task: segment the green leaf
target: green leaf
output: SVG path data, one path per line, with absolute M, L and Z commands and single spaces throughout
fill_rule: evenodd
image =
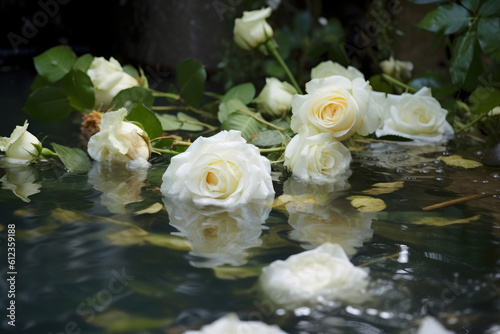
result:
M 181 112 L 176 115 L 164 114 L 160 115 L 156 114 L 161 123 L 161 125 L 164 131 L 184 130 L 185 131 L 200 131 L 204 130 L 204 126 L 195 118 Z
M 153 147 L 158 148 L 170 149 L 175 139 L 173 138 L 161 138 L 163 139 L 156 140 L 153 142 L 152 143 Z
M 197 108 L 201 104 L 203 96 L 203 91 L 206 79 L 206 72 L 202 64 L 193 59 L 188 59 L 177 65 L 177 75 L 176 80 L 179 87 L 181 96 L 187 104 Z
M 479 44 L 485 54 L 497 60 L 500 60 L 500 17 L 490 17 L 488 18 L 480 18 L 478 25 L 478 38 Z
M 112 103 L 115 110 L 124 107 L 130 112 L 137 104 L 142 103 L 147 107 L 151 107 L 154 101 L 154 98 L 150 90 L 142 87 L 132 87 L 121 91 L 113 98 Z
M 283 136 L 281 132 L 277 130 L 267 130 L 258 134 L 252 141 L 253 144 L 260 147 L 270 147 L 280 145 L 283 143 Z
M 229 115 L 237 110 L 245 110 L 250 111 L 248 107 L 240 100 L 236 98 L 234 98 L 226 102 L 224 102 L 219 105 L 218 118 L 220 123 L 222 123 L 226 120 Z
M 446 0 L 408 0 L 411 2 L 415 4 L 427 4 L 443 2 Z
M 433 97 L 440 99 L 444 97 L 453 95 L 457 91 L 457 87 L 451 84 L 450 79 L 446 76 L 440 74 L 434 73 L 428 73 L 412 78 L 407 84 L 418 89 L 425 87 L 431 88 Z
M 91 168 L 91 162 L 86 153 L 82 150 L 78 148 L 71 148 L 53 143 L 51 143 L 55 151 L 65 166 L 69 171 L 76 172 L 88 172 Z
M 162 130 L 162 126 L 159 120 L 153 112 L 142 103 L 138 103 L 130 112 L 126 117 L 126 120 L 130 121 L 134 121 L 140 123 L 143 127 L 143 128 L 151 139 L 156 138 L 162 136 L 163 131 Z
M 475 75 L 478 71 L 474 64 L 480 64 L 478 57 L 479 57 L 479 51 L 476 47 L 477 42 L 476 39 L 476 33 L 474 30 L 470 30 L 466 33 L 456 38 L 453 43 L 452 50 L 452 56 L 450 62 L 450 73 L 453 84 L 457 85 L 461 87 L 466 83 L 467 79 Z M 480 70 L 477 74 L 477 77 L 480 73 Z
M 478 9 L 481 2 L 481 0 L 461 0 L 462 5 L 466 8 L 475 13 Z
M 232 112 L 227 118 L 221 125 L 221 130 L 237 130 L 241 131 L 242 137 L 246 139 L 247 141 L 251 141 L 253 135 L 257 134 L 263 131 L 266 127 L 262 123 L 251 117 L 247 115 L 237 112 Z M 255 115 L 260 116 L 260 113 Z
M 246 104 L 250 103 L 253 99 L 255 95 L 255 86 L 251 83 L 243 83 L 232 88 L 223 96 L 222 101 L 222 102 L 226 102 L 232 99 L 238 99 L 244 103 L 245 104 Z
M 87 72 L 88 68 L 89 69 L 92 62 L 94 58 L 91 54 L 84 54 L 77 59 L 73 66 L 73 70 L 79 70 L 83 72 Z
M 488 112 L 492 109 L 500 104 L 500 90 L 489 87 L 477 87 L 471 94 L 469 98 L 469 103 L 471 107 L 471 111 L 476 114 L 484 114 Z
M 375 75 L 371 77 L 370 77 L 369 81 L 371 86 L 374 91 L 389 93 L 393 93 L 393 90 L 391 84 L 384 80 L 382 78 L 380 75 Z
M 34 79 L 30 87 L 31 91 L 33 91 L 39 88 L 44 86 L 51 85 L 51 83 L 44 77 L 39 74 L 37 74 Z
M 50 82 L 55 82 L 63 78 L 71 69 L 76 60 L 76 56 L 69 46 L 56 46 L 35 57 L 34 58 L 34 64 L 38 73 L 46 78 Z
M 95 100 L 94 87 L 90 78 L 86 73 L 80 70 L 71 70 L 61 81 L 61 87 L 66 93 L 70 100 L 70 103 L 73 108 L 79 111 L 82 111 L 86 109 L 92 109 L 94 105 Z
M 63 119 L 71 113 L 71 109 L 70 100 L 62 89 L 48 86 L 39 88 L 31 93 L 23 109 L 31 116 L 40 121 L 54 121 Z
M 106 328 L 106 333 L 117 333 L 144 332 L 173 323 L 174 319 L 170 318 L 153 318 L 145 316 L 126 313 L 126 312 L 114 309 L 110 309 L 93 317 L 91 324 L 94 325 Z
M 129 64 L 123 66 L 124 73 L 125 72 L 134 78 L 138 79 L 140 77 L 139 73 L 136 68 Z
M 483 16 L 486 17 L 495 15 L 496 16 L 500 14 L 500 2 L 497 0 L 485 0 L 481 6 L 479 10 L 479 16 Z
M 418 25 L 421 28 L 434 32 L 438 32 L 446 34 L 451 34 L 457 32 L 462 29 L 470 23 L 472 19 L 468 11 L 463 7 L 454 3 L 441 5 L 426 15 Z

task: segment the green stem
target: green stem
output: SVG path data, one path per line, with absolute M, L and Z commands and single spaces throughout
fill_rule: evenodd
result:
M 382 76 L 386 81 L 390 82 L 390 83 L 403 88 L 408 92 L 414 93 L 417 92 L 417 89 L 398 80 L 386 74 L 382 74 Z
M 485 114 L 480 115 L 475 119 L 469 123 L 467 124 L 459 130 L 458 129 L 457 133 L 460 133 L 464 131 L 478 122 L 487 115 L 487 113 L 483 113 Z
M 223 100 L 222 99 L 224 95 L 215 93 L 213 92 L 204 92 L 205 95 L 219 100 Z
M 275 125 L 262 119 L 258 117 L 254 114 L 248 111 L 244 110 L 237 109 L 236 111 L 251 117 L 260 122 L 266 125 L 279 131 L 285 131 L 286 129 Z
M 199 109 L 193 107 L 188 105 L 187 107 L 188 109 L 189 110 L 203 117 L 213 119 L 217 119 L 217 116 L 213 114 L 203 110 Z
M 303 93 L 300 87 L 292 74 L 290 70 L 277 50 L 276 45 L 275 45 L 273 40 L 268 40 L 265 45 L 267 49 L 273 56 L 284 70 L 290 81 L 297 91 L 298 94 L 303 94 Z
M 259 149 L 260 153 L 269 153 L 285 151 L 286 147 L 282 146 L 281 147 L 277 147 L 264 149 L 264 148 Z
M 152 110 L 162 111 L 177 110 L 188 110 L 188 108 L 180 106 L 152 106 L 151 109 Z
M 166 149 L 154 148 L 153 151 L 159 153 L 163 153 L 167 154 L 176 155 L 180 153 L 181 152 L 179 152 L 172 150 Z
M 151 92 L 154 97 L 164 97 L 176 100 L 180 100 L 181 99 L 180 95 L 173 93 L 162 92 L 154 90 L 151 89 Z

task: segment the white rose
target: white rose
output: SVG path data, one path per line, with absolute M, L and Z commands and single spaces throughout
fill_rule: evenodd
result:
M 105 165 L 98 163 L 94 163 L 88 174 L 88 182 L 95 186 L 93 188 L 103 193 L 100 197 L 102 205 L 106 207 L 108 211 L 117 214 L 123 214 L 128 213 L 127 204 L 144 201 L 141 192 L 148 174 L 147 169 L 143 169 L 131 170 L 126 168 L 122 165 L 114 164 Z
M 321 132 L 329 132 L 338 140 L 345 140 L 357 132 L 361 135 L 367 135 L 373 132 L 378 128 L 380 121 L 380 114 L 373 102 L 371 87 L 368 82 L 360 78 L 350 80 L 341 76 L 333 76 L 325 78 L 314 79 L 306 84 L 307 95 L 294 95 L 292 102 L 292 112 L 291 129 L 297 133 L 302 126 L 312 127 Z
M 269 160 L 260 155 L 259 149 L 251 144 L 247 144 L 240 131 L 229 130 L 231 131 L 222 131 L 215 135 L 207 138 L 201 137 L 197 138 L 186 151 L 173 157 L 164 175 L 161 190 L 164 196 L 176 196 L 182 199 L 191 198 L 198 205 L 214 205 L 226 207 L 234 207 L 254 201 L 263 200 L 274 197 L 274 192 L 270 173 L 271 169 Z
M 271 300 L 277 304 L 290 309 L 298 306 L 313 305 L 324 300 L 331 301 L 331 300 L 347 302 L 361 302 L 366 298 L 365 291 L 368 284 L 368 275 L 366 271 L 353 265 L 349 260 L 341 246 L 336 244 L 325 243 L 317 248 L 290 256 L 286 261 L 278 260 L 273 262 L 268 266 L 263 268 L 259 281 L 262 290 Z
M 446 121 L 447 110 L 443 109 L 437 100 L 432 97 L 431 91 L 428 87 L 424 87 L 414 94 L 405 93 L 398 95 L 388 94 L 385 105 L 383 108 L 383 127 L 375 132 L 378 137 L 386 135 L 395 135 L 419 141 L 436 142 L 440 142 L 447 139 L 453 135 L 453 129 L 450 124 Z
M 305 182 L 324 183 L 330 183 L 347 172 L 351 161 L 351 155 L 349 150 L 341 143 L 335 140 L 331 133 L 317 133 L 305 127 L 296 135 L 292 139 L 288 144 L 285 151 L 285 160 L 284 165 L 291 170 L 293 177 Z
M 290 238 L 301 242 L 301 246 L 305 249 L 312 249 L 324 243 L 335 243 L 340 245 L 344 250 L 347 256 L 352 256 L 356 253 L 356 249 L 363 246 L 364 242 L 371 239 L 373 234 L 371 227 L 372 220 L 376 217 L 376 214 L 360 212 L 351 207 L 337 207 L 331 204 L 327 207 L 317 205 L 313 206 L 314 213 L 297 211 L 296 206 L 290 205 L 286 206 L 289 216 L 288 223 L 295 229 L 290 232 Z
M 233 32 L 235 41 L 242 49 L 250 50 L 255 48 L 264 43 L 273 37 L 273 28 L 264 20 L 271 15 L 272 9 L 269 7 L 263 9 L 243 12 L 242 18 L 238 18 L 235 20 L 235 24 Z
M 90 78 L 94 86 L 95 98 L 95 108 L 106 107 L 110 106 L 113 98 L 122 90 L 136 86 L 140 86 L 138 80 L 134 78 L 126 72 L 124 72 L 122 67 L 118 61 L 112 57 L 111 57 L 109 61 L 102 57 L 95 57 L 92 62 L 89 69 L 87 70 L 87 74 Z
M 437 320 L 434 317 L 430 316 L 426 316 L 422 321 L 418 330 L 417 334 L 453 334 L 456 333 L 447 329 Z
M 2 189 L 12 190 L 13 194 L 28 204 L 30 201 L 29 196 L 39 193 L 42 186 L 40 183 L 36 183 L 36 172 L 34 168 L 30 166 L 18 166 L 14 167 L 5 167 L 5 174 L 0 180 L 2 184 Z
M 88 154 L 95 160 L 101 162 L 111 162 L 126 163 L 137 159 L 148 160 L 150 155 L 150 149 L 149 140 L 145 131 L 136 125 L 129 122 L 123 121 L 128 112 L 124 107 L 118 110 L 109 112 L 103 114 L 100 126 L 100 131 L 90 138 L 88 144 Z M 146 167 L 150 164 L 144 164 Z
M 211 324 L 203 326 L 199 331 L 191 330 L 184 332 L 184 334 L 287 334 L 275 325 L 268 325 L 264 323 L 256 321 L 240 321 L 235 313 L 231 313 L 222 318 L 219 319 Z
M 364 75 L 357 69 L 351 66 L 346 67 L 336 62 L 330 61 L 325 61 L 319 64 L 315 67 L 311 69 L 311 79 L 324 78 L 331 76 L 337 75 L 339 76 L 343 76 L 349 79 L 349 80 L 353 80 L 357 78 L 365 79 Z
M 189 253 L 201 260 L 193 260 L 189 263 L 196 267 L 211 268 L 224 265 L 240 266 L 246 264 L 248 255 L 247 249 L 260 246 L 263 242 L 260 238 L 264 224 L 271 210 L 271 204 L 265 201 L 243 205 L 229 211 L 219 207 L 198 207 L 190 200 L 181 201 L 175 198 L 164 197 L 165 206 L 169 215 L 169 224 L 180 230 L 171 234 L 187 237 L 194 249 Z
M 29 125 L 26 121 L 23 126 L 16 126 L 10 137 L 0 137 L 0 150 L 5 152 L 7 158 L 7 162 L 17 164 L 27 164 L 36 159 L 40 154 L 34 145 L 41 145 L 41 143 L 34 135 L 27 131 L 28 125 Z
M 493 116 L 500 115 L 500 106 L 498 106 L 490 110 L 487 114 L 489 116 Z
M 291 110 L 292 98 L 297 92 L 293 86 L 286 82 L 282 82 L 275 78 L 266 78 L 266 84 L 257 98 L 256 101 L 262 111 L 263 114 L 272 117 L 283 117 Z
M 391 56 L 389 59 L 381 62 L 380 65 L 381 70 L 386 74 L 399 80 L 405 80 L 410 79 L 413 68 L 413 62 L 396 60 Z

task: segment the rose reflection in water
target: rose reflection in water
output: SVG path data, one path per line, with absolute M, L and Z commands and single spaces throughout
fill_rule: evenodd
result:
M 164 202 L 169 215 L 171 225 L 180 230 L 171 234 L 187 237 L 194 249 L 189 253 L 202 259 L 190 261 L 191 265 L 202 268 L 211 268 L 224 265 L 240 266 L 247 263 L 247 249 L 260 246 L 263 242 L 260 238 L 266 220 L 271 210 L 270 201 L 256 201 L 230 210 L 226 208 L 213 206 L 204 207 L 196 206 L 192 201 L 169 197 L 164 197 Z
M 5 175 L 0 179 L 2 185 L 2 189 L 11 190 L 14 194 L 16 196 L 22 200 L 27 203 L 30 202 L 29 196 L 39 193 L 42 185 L 36 182 L 37 177 L 36 172 L 34 168 L 30 166 L 16 165 L 9 165 L 4 167 L 5 171 Z
M 356 248 L 362 247 L 364 242 L 371 239 L 373 234 L 371 227 L 372 220 L 376 217 L 376 213 L 368 213 L 360 212 L 350 206 L 337 206 L 331 201 L 342 195 L 351 187 L 346 177 L 341 177 L 334 183 L 323 186 L 311 186 L 292 179 L 286 181 L 284 185 L 284 193 L 295 197 L 308 198 L 306 205 L 290 202 L 285 206 L 289 214 L 288 223 L 295 229 L 290 234 L 290 238 L 299 241 L 304 249 L 312 249 L 326 243 L 335 243 L 340 245 L 349 257 L 353 256 L 356 252 Z
M 148 169 L 139 169 L 133 170 L 127 169 L 124 165 L 116 164 L 103 164 L 95 162 L 88 174 L 88 182 L 94 185 L 94 189 L 102 192 L 101 199 L 101 204 L 107 208 L 112 213 L 119 214 L 123 214 L 127 213 L 126 205 L 128 204 L 142 201 L 141 190 L 145 183 L 148 173 Z

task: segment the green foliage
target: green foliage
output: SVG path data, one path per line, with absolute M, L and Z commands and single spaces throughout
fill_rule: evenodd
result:
M 239 110 L 243 110 L 246 111 L 251 112 L 244 102 L 243 103 L 240 99 L 234 98 L 232 99 L 231 99 L 226 102 L 222 102 L 219 106 L 218 118 L 220 123 L 222 123 L 227 119 L 230 114 Z
M 166 114 L 161 115 L 157 115 L 158 119 L 160 120 L 162 129 L 165 131 L 173 131 L 177 130 L 190 131 L 200 131 L 204 130 L 204 126 L 197 119 L 186 114 L 182 112 L 178 112 L 176 115 Z
M 472 20 L 469 12 L 466 8 L 454 3 L 447 3 L 440 6 L 426 15 L 422 21 L 417 25 L 420 27 L 433 32 L 437 32 L 445 34 L 450 34 L 458 32 L 467 26 Z
M 54 121 L 61 120 L 68 116 L 71 112 L 71 105 L 70 100 L 64 91 L 60 88 L 48 86 L 44 86 L 39 88 L 30 94 L 26 103 L 23 108 L 29 115 L 38 120 L 43 121 Z
M 69 46 L 57 46 L 48 50 L 34 58 L 35 67 L 38 73 L 44 77 L 50 82 L 55 82 L 63 78 L 67 74 L 68 74 L 76 60 L 76 56 Z
M 73 66 L 74 71 L 75 70 L 79 70 L 83 72 L 85 72 L 89 69 L 92 62 L 94 58 L 92 55 L 88 54 L 84 54 L 78 58 Z
M 280 145 L 284 143 L 284 136 L 280 131 L 274 130 L 266 130 L 264 131 L 259 133 L 252 141 L 253 144 L 260 147 L 270 147 Z
M 441 74 L 435 73 L 429 73 L 417 76 L 411 79 L 407 84 L 418 89 L 425 87 L 428 87 L 432 89 L 432 94 L 435 98 L 439 99 L 451 96 L 456 93 L 458 89 L 450 83 L 450 79 L 446 76 Z
M 193 59 L 187 59 L 179 64 L 177 67 L 177 73 L 176 78 L 180 91 L 181 96 L 187 104 L 194 107 L 198 107 L 201 103 L 203 98 L 203 92 L 206 79 L 206 72 L 202 64 Z
M 259 133 L 265 129 L 265 125 L 258 121 L 254 118 L 244 114 L 237 112 L 231 112 L 221 125 L 221 130 L 237 130 L 241 131 L 241 136 L 247 140 L 251 142 L 252 136 Z M 258 112 L 255 116 L 262 119 L 261 115 Z
M 247 104 L 251 102 L 253 99 L 255 95 L 255 86 L 251 83 L 243 83 L 232 88 L 224 95 L 221 101 L 222 102 L 226 102 L 232 99 L 239 99 L 243 104 Z
M 121 91 L 113 98 L 112 103 L 115 110 L 121 108 L 126 108 L 129 112 L 138 104 L 143 104 L 147 107 L 151 107 L 154 101 L 154 98 L 150 90 L 142 87 L 132 87 Z
M 95 101 L 94 88 L 90 78 L 86 73 L 79 70 L 71 70 L 67 75 L 62 78 L 61 82 L 61 86 L 69 98 L 70 100 L 71 107 L 79 111 L 83 111 L 87 109 L 92 109 Z
M 78 148 L 71 148 L 54 143 L 52 143 L 53 148 L 65 166 L 69 171 L 76 172 L 88 172 L 91 168 L 91 162 L 85 152 Z
M 134 121 L 140 123 L 150 139 L 156 138 L 162 136 L 162 126 L 159 120 L 154 113 L 141 102 L 138 102 L 133 108 L 126 117 L 126 121 Z

